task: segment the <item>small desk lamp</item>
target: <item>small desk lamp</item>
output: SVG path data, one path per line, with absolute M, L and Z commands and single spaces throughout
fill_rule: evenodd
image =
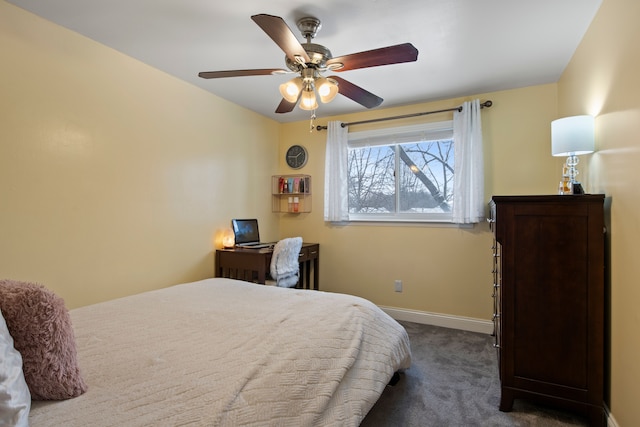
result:
M 594 152 L 594 117 L 589 115 L 580 115 L 553 120 L 551 124 L 552 156 L 567 156 L 566 165 L 568 169 L 569 187 L 572 193 L 577 194 L 582 193 L 580 184 L 576 179 L 578 172 L 576 167 L 579 161 L 577 156 Z
M 233 248 L 235 244 L 235 240 L 233 230 L 230 228 L 228 228 L 223 231 L 222 240 L 222 244 L 224 248 Z

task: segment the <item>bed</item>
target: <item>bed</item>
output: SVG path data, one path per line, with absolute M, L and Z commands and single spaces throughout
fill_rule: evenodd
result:
M 411 358 L 409 339 L 404 328 L 368 300 L 344 294 L 263 286 L 231 279 L 215 278 L 170 287 L 71 310 L 70 315 L 76 339 L 78 364 L 89 389 L 78 397 L 59 401 L 33 401 L 29 418 L 31 427 L 54 426 L 234 426 L 238 425 L 285 426 L 357 426 L 375 403 L 395 373 L 409 367 Z

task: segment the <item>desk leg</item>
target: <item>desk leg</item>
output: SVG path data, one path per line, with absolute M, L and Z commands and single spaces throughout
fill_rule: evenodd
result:
M 258 283 L 263 284 L 265 284 L 266 280 L 266 271 L 264 266 L 261 266 L 258 270 Z
M 310 274 L 311 266 L 311 262 L 312 261 L 308 260 L 304 262 L 305 266 L 305 284 L 304 288 L 307 289 L 311 289 Z
M 299 275 L 298 282 L 295 287 L 295 288 L 300 289 L 304 289 L 305 287 L 304 276 L 305 278 L 305 265 L 306 263 L 304 261 L 299 263 Z
M 314 283 L 313 281 L 314 290 L 319 290 L 319 257 L 315 257 L 313 261 L 314 265 L 313 269 L 314 273 Z

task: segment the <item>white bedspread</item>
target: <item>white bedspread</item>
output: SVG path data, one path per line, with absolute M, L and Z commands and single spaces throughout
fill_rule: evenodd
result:
M 395 371 L 410 367 L 410 349 L 408 337 L 404 328 L 367 300 L 341 294 L 263 286 L 227 279 L 216 278 L 190 283 L 72 310 L 71 315 L 76 335 L 81 369 L 89 388 L 88 392 L 74 399 L 58 402 L 34 402 L 30 417 L 31 427 L 51 426 L 80 427 L 93 426 L 235 426 L 242 425 L 277 426 L 357 426 L 376 401 Z

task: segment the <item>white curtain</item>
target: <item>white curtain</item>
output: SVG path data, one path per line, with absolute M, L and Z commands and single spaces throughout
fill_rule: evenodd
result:
M 339 222 L 348 221 L 348 187 L 347 183 L 348 175 L 348 167 L 347 163 L 348 153 L 348 131 L 346 127 L 342 127 L 340 122 L 336 121 L 328 122 L 326 148 L 325 171 L 324 217 L 324 221 L 335 222 Z
M 476 100 L 462 103 L 462 111 L 454 111 L 454 140 L 455 154 L 454 195 L 452 221 L 460 224 L 477 223 L 483 221 L 485 204 L 484 197 L 484 171 L 483 148 L 480 106 L 480 101 Z

